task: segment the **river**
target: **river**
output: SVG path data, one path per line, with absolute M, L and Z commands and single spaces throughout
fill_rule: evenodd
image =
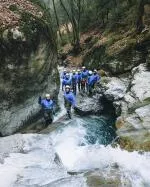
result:
M 111 145 L 116 136 L 113 126 L 114 121 L 111 117 L 101 116 L 92 116 L 82 117 L 74 115 L 72 120 L 62 120 L 59 126 L 54 129 L 53 131 L 46 134 L 16 134 L 8 137 L 0 138 L 0 187 L 47 187 L 88 187 L 109 186 L 110 180 L 113 181 L 113 186 L 150 187 L 150 153 L 129 152 L 121 149 L 119 146 L 114 148 Z M 62 101 L 62 92 L 60 92 L 59 99 L 61 110 L 55 118 L 56 123 L 65 113 Z

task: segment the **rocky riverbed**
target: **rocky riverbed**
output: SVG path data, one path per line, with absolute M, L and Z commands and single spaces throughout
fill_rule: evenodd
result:
M 116 123 L 117 133 L 121 139 L 120 142 L 121 146 L 129 150 L 145 150 L 149 151 L 150 147 L 150 137 L 149 133 L 150 127 L 150 72 L 147 68 L 146 64 L 142 64 L 132 69 L 131 74 L 123 75 L 119 77 L 103 77 L 97 87 L 96 92 L 100 94 L 109 101 L 112 102 L 118 117 Z

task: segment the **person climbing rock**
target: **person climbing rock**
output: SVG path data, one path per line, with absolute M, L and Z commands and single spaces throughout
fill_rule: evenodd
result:
M 72 88 L 74 95 L 76 95 L 77 85 L 78 78 L 75 70 L 73 70 L 72 73 L 71 82 Z
M 82 77 L 81 72 L 78 68 L 77 73 L 77 78 L 78 90 L 80 93 L 81 87 L 81 79 Z
M 84 93 L 85 91 L 86 90 L 88 85 L 87 86 L 88 75 L 88 71 L 85 66 L 82 67 L 81 78 L 82 76 L 81 81 L 81 89 Z
M 71 89 L 69 85 L 68 84 L 65 88 L 64 97 L 64 103 L 67 113 L 69 119 L 71 119 L 71 107 L 75 108 L 76 103 L 76 99 L 74 95 L 71 91 Z
M 42 99 L 40 95 L 38 102 L 42 107 L 42 111 L 45 122 L 45 125 L 46 127 L 53 122 L 54 109 L 54 105 L 55 105 L 53 100 L 51 98 L 50 94 L 46 94 L 45 96 L 46 97 Z
M 64 86 L 68 85 L 71 86 L 71 82 L 72 84 L 71 79 L 71 78 L 69 73 L 66 73 L 66 75 L 62 81 L 62 92 L 64 87 Z

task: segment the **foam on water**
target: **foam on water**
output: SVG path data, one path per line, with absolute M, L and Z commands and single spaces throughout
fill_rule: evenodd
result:
M 104 168 L 111 167 L 115 164 L 117 164 L 122 175 L 127 177 L 131 181 L 133 186 L 139 186 L 137 187 L 146 186 L 150 186 L 150 153 L 145 153 L 142 155 L 135 151 L 131 153 L 127 151 L 123 150 L 119 148 L 113 148 L 110 146 L 106 146 L 95 144 L 96 145 L 88 144 L 85 138 L 86 133 L 86 129 L 82 124 L 82 120 L 76 119 L 76 125 L 71 125 L 58 132 L 54 132 L 52 135 L 53 143 L 56 151 L 59 155 L 64 165 L 68 171 L 75 171 L 77 172 L 87 170 L 97 169 L 103 170 Z
M 63 167 L 58 165 L 54 160 L 55 160 L 55 154 L 52 146 L 50 137 L 47 135 L 34 135 L 30 134 L 26 135 L 20 135 L 18 134 L 10 137 L 2 138 L 0 141 L 0 150 L 2 151 L 6 154 L 7 151 L 7 157 L 4 157 L 4 163 L 0 165 L 0 186 L 3 187 L 15 187 L 26 186 L 43 185 L 68 176 L 66 172 Z M 16 147 L 14 146 L 17 146 L 19 142 L 23 142 L 22 146 Z M 4 148 L 9 146 L 9 150 Z

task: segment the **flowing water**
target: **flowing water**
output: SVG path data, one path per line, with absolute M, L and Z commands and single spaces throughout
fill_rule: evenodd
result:
M 18 134 L 6 137 L 0 139 L 0 187 L 40 187 L 38 186 L 47 187 L 93 187 L 104 186 L 96 181 L 103 176 L 105 179 L 110 178 L 110 175 L 117 178 L 122 183 L 115 186 L 150 187 L 150 153 L 145 153 L 141 154 L 135 151 L 135 152 L 130 153 L 124 150 L 122 150 L 118 147 L 114 148 L 110 145 L 116 136 L 115 132 L 112 126 L 114 119 L 104 116 L 96 117 L 98 116 L 92 116 L 84 117 L 74 116 L 72 120 L 63 120 L 60 126 L 53 131 L 47 134 Z M 66 113 L 61 102 L 61 110 L 55 118 L 55 122 Z M 95 177 L 94 180 L 89 182 L 89 175 Z M 60 93 L 59 98 L 62 99 L 62 93 Z

